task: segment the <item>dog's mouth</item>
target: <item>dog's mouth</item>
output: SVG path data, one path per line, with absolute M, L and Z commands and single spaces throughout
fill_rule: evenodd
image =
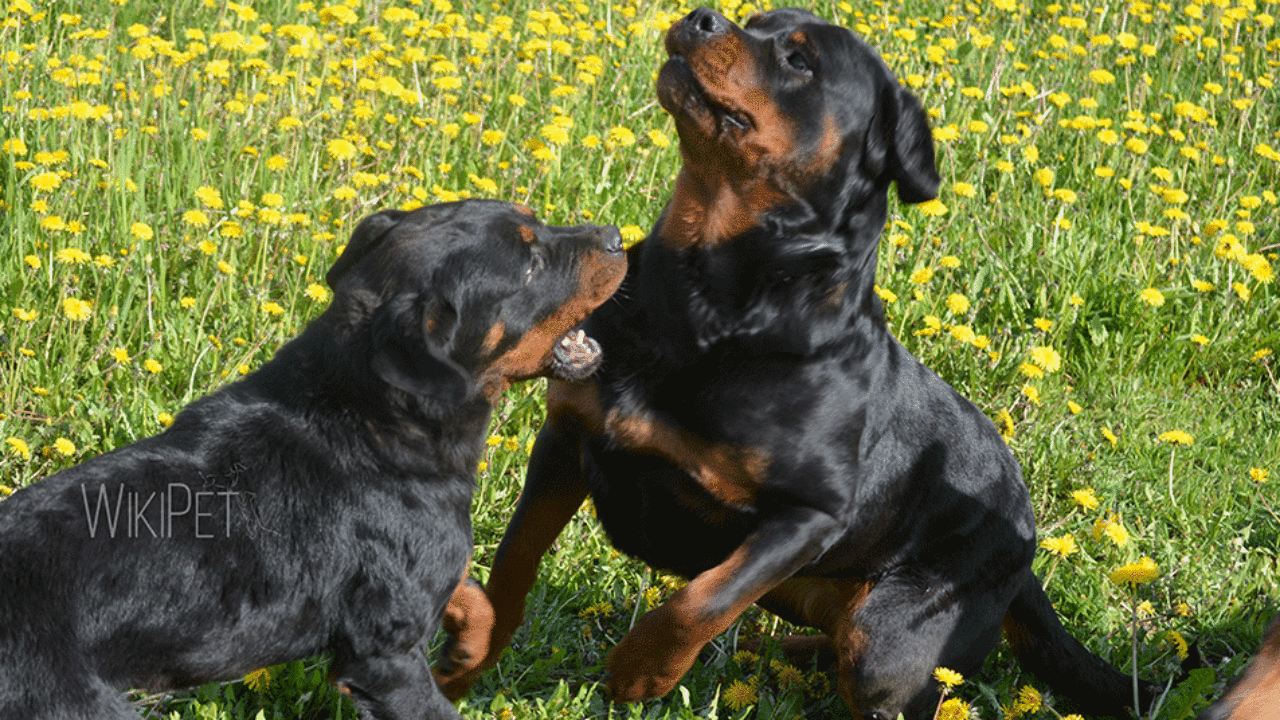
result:
M 732 107 L 709 94 L 684 55 L 673 53 L 660 71 L 657 87 L 660 104 L 677 119 L 684 117 L 690 119 L 708 136 L 720 136 L 728 133 L 741 134 L 751 130 L 753 126 L 750 116 L 738 108 Z
M 551 373 L 559 379 L 571 382 L 578 382 L 586 379 L 598 369 L 603 359 L 603 354 L 599 343 L 585 334 L 580 328 L 568 332 L 554 345 L 550 367 Z

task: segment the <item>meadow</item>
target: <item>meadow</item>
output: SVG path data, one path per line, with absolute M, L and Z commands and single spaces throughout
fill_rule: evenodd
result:
M 1022 464 L 1040 524 L 1037 569 L 1067 626 L 1091 649 L 1150 678 L 1169 681 L 1190 652 L 1203 664 L 1151 717 L 1189 718 L 1241 670 L 1280 603 L 1280 296 L 1275 281 L 1280 170 L 1279 36 L 1276 0 L 1046 2 L 1017 0 L 821 2 L 810 7 L 868 40 L 931 113 L 943 186 L 937 202 L 893 208 L 880 251 L 878 285 L 896 335 L 917 355 L 989 414 Z M 559 2 L 118 0 L 78 3 L 5 0 L 0 6 L 0 456 L 0 497 L 94 455 L 161 431 L 184 405 L 262 364 L 329 301 L 323 277 L 357 220 L 377 209 L 485 196 L 527 203 L 548 223 L 609 222 L 637 242 L 658 215 L 680 162 L 674 128 L 652 95 L 665 29 L 691 8 L 671 2 Z M 848 718 L 829 674 L 787 664 L 769 644 L 761 655 L 738 651 L 739 641 L 788 632 L 780 621 L 755 610 L 713 643 L 671 697 L 632 706 L 609 706 L 598 685 L 603 657 L 637 617 L 680 584 L 613 551 L 585 506 L 549 555 L 514 647 L 461 705 L 465 718 Z M 171 696 L 133 695 L 146 717 L 191 720 L 355 717 L 350 704 L 325 683 L 325 658 L 313 658 Z M 545 410 L 540 381 L 511 389 L 497 409 L 475 496 L 475 576 L 482 580 L 522 481 L 524 464 Z M 1059 718 L 1070 713 L 1002 649 L 953 690 L 941 717 Z M 739 21 L 760 8 L 726 0 L 716 7 Z

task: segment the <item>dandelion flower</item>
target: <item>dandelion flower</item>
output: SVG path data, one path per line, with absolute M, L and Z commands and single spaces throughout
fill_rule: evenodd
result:
M 252 672 L 244 676 L 244 684 L 250 689 L 256 692 L 262 692 L 271 684 L 272 676 L 269 668 L 264 668 Z
M 65 315 L 70 319 L 83 322 L 89 319 L 92 314 L 92 304 L 74 297 L 66 298 L 62 301 L 62 308 Z
M 735 711 L 757 703 L 759 698 L 756 688 L 739 680 L 735 680 L 724 692 L 722 696 L 726 706 Z
M 1109 429 L 1104 426 L 1101 430 L 1101 433 L 1104 437 L 1111 445 L 1113 448 L 1117 446 L 1118 442 L 1118 437 Z
M 357 149 L 355 145 L 346 139 L 338 138 L 328 142 L 326 148 L 329 155 L 334 159 L 340 161 L 344 161 L 349 160 L 355 157 L 357 153 Z
M 164 367 L 161 363 L 149 357 L 144 363 L 144 368 L 149 372 L 153 374 L 157 374 L 163 371 Z
M 59 437 L 54 441 L 53 446 L 54 450 L 60 454 L 68 457 L 74 455 L 76 452 L 76 446 L 69 440 L 63 437 Z
M 1048 538 L 1040 543 L 1040 547 L 1046 550 L 1052 554 L 1061 557 L 1067 557 L 1076 552 L 1078 548 L 1073 536 L 1069 534 L 1055 538 Z
M 10 447 L 11 451 L 18 455 L 24 459 L 30 459 L 31 455 L 31 451 L 29 445 L 22 439 L 15 437 L 6 438 L 6 444 Z
M 1159 307 L 1163 305 L 1165 301 L 1164 295 L 1157 288 L 1148 288 L 1141 291 L 1139 295 L 1142 301 L 1153 307 Z
M 1191 445 L 1194 443 L 1194 439 L 1189 433 L 1179 430 L 1169 430 L 1157 436 L 1157 441 L 1166 442 L 1172 444 Z
M 1135 585 L 1149 583 L 1160 576 L 1160 571 L 1158 566 L 1151 558 L 1144 556 L 1138 562 L 1125 565 L 1111 572 L 1109 578 L 1111 582 L 1118 585 L 1131 584 Z
M 1266 469 L 1259 467 L 1254 467 L 1249 470 L 1249 475 L 1252 480 L 1258 483 L 1263 483 L 1267 482 L 1270 476 L 1270 472 Z
M 174 421 L 174 416 L 167 412 L 162 412 L 157 414 L 157 421 L 164 427 L 170 427 Z
M 946 301 L 946 305 L 949 311 L 955 315 L 962 315 L 966 313 L 970 306 L 969 300 L 962 294 L 954 293 L 949 295 Z
M 141 222 L 136 222 L 131 225 L 130 230 L 131 235 L 136 238 L 144 241 L 152 239 L 154 235 L 152 228 L 148 224 Z
M 949 210 L 945 204 L 935 198 L 919 204 L 917 208 L 924 214 L 931 217 L 939 217 L 946 214 Z
M 1030 353 L 1032 361 L 1038 366 L 1047 372 L 1052 373 L 1058 371 L 1061 366 L 1061 358 L 1058 352 L 1051 347 L 1047 346 L 1040 346 L 1032 349 Z
M 936 716 L 937 720 L 968 720 L 970 712 L 970 707 L 966 702 L 958 698 L 947 698 L 939 707 Z
M 307 297 L 316 302 L 323 302 L 328 300 L 330 295 L 327 288 L 317 283 L 311 283 L 306 288 L 304 292 Z
M 945 667 L 938 667 L 933 672 L 933 676 L 935 680 L 949 689 L 956 687 L 964 683 L 963 675 L 960 673 Z
M 1102 526 L 1099 534 L 1104 535 L 1118 547 L 1123 547 L 1127 545 L 1129 538 L 1127 530 L 1115 517 L 1105 520 Z
M 930 267 L 924 267 L 914 270 L 910 277 L 910 281 L 914 284 L 921 285 L 928 283 L 932 278 L 934 274 L 934 270 Z
M 1087 510 L 1095 510 L 1100 506 L 1094 490 L 1090 488 L 1072 491 L 1072 500 Z
M 116 347 L 111 354 L 118 364 L 129 364 L 131 360 L 128 351 L 122 347 Z

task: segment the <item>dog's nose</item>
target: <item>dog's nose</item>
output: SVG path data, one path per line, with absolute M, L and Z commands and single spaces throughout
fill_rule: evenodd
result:
M 601 241 L 606 252 L 613 253 L 620 253 L 624 252 L 621 235 L 619 229 L 614 226 L 605 226 L 601 228 Z
M 729 21 L 721 14 L 707 7 L 699 7 L 688 14 L 686 20 L 691 31 L 704 36 L 709 37 L 724 33 L 728 27 Z

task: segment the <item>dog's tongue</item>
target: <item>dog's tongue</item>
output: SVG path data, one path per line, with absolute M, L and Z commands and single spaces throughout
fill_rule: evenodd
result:
M 551 366 L 553 376 L 566 381 L 575 382 L 584 380 L 596 371 L 602 362 L 602 351 L 598 343 L 580 330 L 573 330 L 566 334 L 555 346 Z

